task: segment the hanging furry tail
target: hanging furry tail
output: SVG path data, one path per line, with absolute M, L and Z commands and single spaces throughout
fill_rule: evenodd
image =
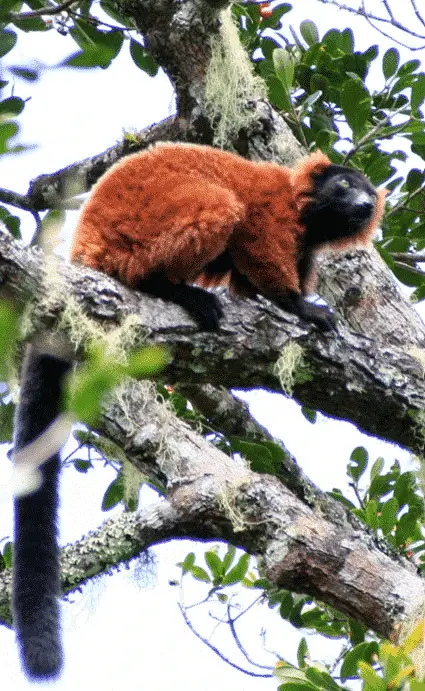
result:
M 16 487 L 15 500 L 12 602 L 15 628 L 23 667 L 28 677 L 35 680 L 50 679 L 58 676 L 62 668 L 63 660 L 60 630 L 60 615 L 58 598 L 60 591 L 59 549 L 57 539 L 58 486 L 60 466 L 59 449 L 69 432 L 69 420 L 64 423 L 52 441 L 52 432 L 58 423 L 52 424 L 60 414 L 64 378 L 71 368 L 70 360 L 44 352 L 31 345 L 28 348 L 22 371 L 20 402 L 17 410 L 15 440 Z

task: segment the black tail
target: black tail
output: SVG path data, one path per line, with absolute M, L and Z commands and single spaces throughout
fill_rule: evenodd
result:
M 26 674 L 33 679 L 52 679 L 60 673 L 63 660 L 60 634 L 59 607 L 58 598 L 60 591 L 59 551 L 57 540 L 58 480 L 60 466 L 59 454 L 48 459 L 41 468 L 43 481 L 41 487 L 33 493 L 15 499 L 15 522 L 13 569 L 13 603 L 14 623 L 22 661 Z M 70 368 L 70 362 L 40 352 L 30 346 L 23 366 L 20 400 L 16 418 L 15 450 L 20 450 L 40 435 L 52 422 L 60 412 L 63 378 Z

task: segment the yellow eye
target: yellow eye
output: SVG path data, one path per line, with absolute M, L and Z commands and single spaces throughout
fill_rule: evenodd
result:
M 350 182 L 346 179 L 342 179 L 338 180 L 338 186 L 344 189 L 346 189 L 350 188 Z

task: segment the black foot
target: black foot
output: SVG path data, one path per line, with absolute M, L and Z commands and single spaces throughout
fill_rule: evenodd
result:
M 322 331 L 337 331 L 336 321 L 331 311 L 327 307 L 314 305 L 306 301 L 301 294 L 295 293 L 291 293 L 282 300 L 279 300 L 279 304 L 286 310 L 297 315 L 301 318 L 314 324 Z
M 178 304 L 185 308 L 188 313 L 195 319 L 203 330 L 210 331 L 217 331 L 219 328 L 219 323 L 224 314 L 220 301 L 216 295 L 203 289 L 185 284 L 180 284 L 175 287 L 176 292 L 171 299 Z
M 334 316 L 328 308 L 324 306 L 319 306 L 306 302 L 302 317 L 304 320 L 309 321 L 317 325 L 320 330 L 325 331 L 337 331 L 337 325 Z
M 139 290 L 175 303 L 183 307 L 197 322 L 202 329 L 208 331 L 217 331 L 219 328 L 219 323 L 224 314 L 219 300 L 216 295 L 201 288 L 182 283 L 176 284 L 160 274 L 140 282 Z

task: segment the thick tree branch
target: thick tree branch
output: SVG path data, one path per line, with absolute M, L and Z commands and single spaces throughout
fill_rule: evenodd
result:
M 157 124 L 147 128 L 138 134 L 136 140 L 132 137 L 124 140 L 98 155 L 85 159 L 53 173 L 42 175 L 31 181 L 27 195 L 23 198 L 34 208 L 40 210 L 54 208 L 77 209 L 80 203 L 74 197 L 89 190 L 98 179 L 112 165 L 121 158 L 131 153 L 148 148 L 157 140 L 174 141 L 181 139 L 184 134 L 182 125 L 178 118 L 172 116 Z
M 54 327 L 72 297 L 91 318 L 111 326 L 117 325 L 129 315 L 135 315 L 152 342 L 166 344 L 172 353 L 172 361 L 165 375 L 169 383 L 179 382 L 196 383 L 208 382 L 235 388 L 259 387 L 280 390 L 279 379 L 273 366 L 289 343 L 298 342 L 303 350 L 303 362 L 294 373 L 294 396 L 302 403 L 332 416 L 351 420 L 366 432 L 385 438 L 421 453 L 423 449 L 422 417 L 425 406 L 425 390 L 422 365 L 406 352 L 392 348 L 385 348 L 368 338 L 348 332 L 341 323 L 339 334 L 319 335 L 313 327 L 284 312 L 264 299 L 231 301 L 225 293 L 221 296 L 226 312 L 226 318 L 218 334 L 207 334 L 197 331 L 189 317 L 178 307 L 129 290 L 110 278 L 84 268 L 58 262 L 58 270 L 53 280 L 47 277 L 43 286 L 42 253 L 22 246 L 6 234 L 0 234 L 0 283 L 19 299 L 38 295 L 44 303 L 39 316 L 39 329 Z M 147 341 L 139 336 L 139 345 Z
M 65 547 L 62 554 L 64 591 L 74 590 L 90 578 L 134 557 L 149 546 L 175 538 L 191 538 L 201 540 L 226 540 L 259 557 L 268 578 L 276 585 L 311 595 L 366 623 L 368 627 L 387 636 L 395 636 L 402 623 L 415 621 L 422 615 L 423 583 L 414 566 L 389 551 L 342 505 L 318 492 L 308 505 L 297 498 L 274 477 L 252 473 L 244 464 L 228 457 L 188 428 L 185 423 L 174 417 L 169 418 L 165 445 L 163 407 L 153 400 L 145 407 L 138 396 L 143 396 L 143 386 L 136 385 L 129 394 L 113 396 L 105 411 L 101 428 L 114 425 L 115 442 L 126 446 L 129 458 L 142 469 L 147 461 L 158 464 L 170 487 L 168 498 L 147 509 L 106 521 L 103 526 L 72 546 Z M 4 571 L 0 578 L 0 619 L 10 623 L 9 603 L 10 571 Z
M 222 433 L 227 437 L 240 437 L 254 441 L 271 441 L 281 447 L 284 452 L 285 456 L 279 469 L 279 476 L 284 484 L 301 500 L 309 503 L 311 497 L 316 496 L 319 490 L 302 471 L 296 460 L 288 451 L 280 440 L 276 439 L 261 425 L 252 417 L 246 404 L 233 396 L 231 392 L 221 386 L 217 388 L 210 384 L 183 384 L 177 386 L 178 391 L 190 400 L 196 410 L 202 413 L 212 424 L 215 430 Z M 321 493 L 321 502 L 326 503 L 327 494 Z
M 376 251 L 358 253 L 354 251 L 339 256 L 332 253 L 321 258 L 320 263 L 320 277 L 319 286 L 320 294 L 333 305 L 337 305 L 339 312 L 351 329 L 366 334 L 384 346 L 392 345 L 405 350 L 412 346 L 423 348 L 425 343 L 425 327 L 418 314 L 413 309 L 407 298 L 402 294 L 387 267 Z

